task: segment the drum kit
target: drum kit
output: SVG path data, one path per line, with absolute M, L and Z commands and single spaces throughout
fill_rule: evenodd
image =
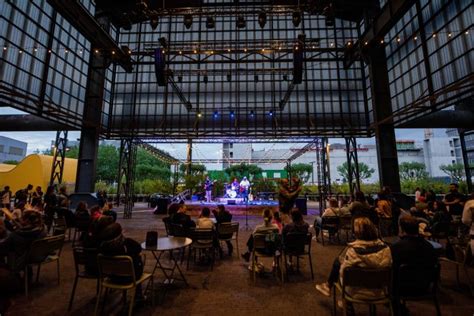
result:
M 226 194 L 226 197 L 232 198 L 236 198 L 240 193 L 240 185 L 236 185 L 230 184 L 225 183 L 224 186 Z

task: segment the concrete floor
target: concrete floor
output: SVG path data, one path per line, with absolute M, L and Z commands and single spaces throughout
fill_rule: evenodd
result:
M 259 279 L 254 285 L 246 264 L 236 253 L 232 258 L 227 256 L 217 260 L 213 272 L 205 265 L 192 265 L 188 271 L 185 264 L 181 266 L 190 285 L 187 287 L 177 284 L 171 287 L 162 303 L 154 307 L 147 305 L 135 309 L 135 315 L 316 315 L 331 315 L 332 299 L 324 297 L 315 291 L 314 284 L 326 281 L 332 262 L 344 246 L 331 244 L 324 247 L 319 243 L 313 242 L 312 252 L 315 280 L 312 282 L 307 260 L 303 260 L 301 266 L 301 274 L 290 275 L 290 279 L 282 287 L 278 280 L 269 274 Z M 46 265 L 42 270 L 39 284 L 33 286 L 29 301 L 20 294 L 15 296 L 8 315 L 89 315 L 93 314 L 95 298 L 95 280 L 80 280 L 77 290 L 72 312 L 66 312 L 74 276 L 74 268 L 71 247 L 71 243 L 67 242 L 64 247 L 61 260 L 61 284 L 57 285 L 54 265 Z M 454 267 L 443 263 L 442 268 L 441 288 L 439 296 L 441 305 L 442 315 L 474 315 L 474 301 L 465 285 L 460 288 L 456 285 Z M 138 204 L 131 220 L 118 219 L 124 229 L 125 236 L 133 238 L 140 242 L 144 240 L 147 231 L 158 229 L 160 235 L 165 235 L 164 225 L 161 219 L 164 215 L 155 215 L 144 205 Z M 255 216 L 248 216 L 249 230 L 245 230 L 245 216 L 234 216 L 234 220 L 240 223 L 239 239 L 241 252 L 245 250 L 245 243 L 253 228 L 262 220 Z M 118 295 L 111 295 L 103 314 L 110 315 L 127 315 Z M 435 310 L 430 302 L 415 302 L 408 305 L 412 315 L 435 315 Z M 147 252 L 147 264 L 145 270 L 151 272 L 154 264 L 154 257 Z M 369 310 L 364 306 L 356 306 L 356 315 L 367 315 Z M 388 309 L 381 307 L 377 309 L 378 315 L 388 315 Z M 305 220 L 312 225 L 315 215 L 308 215 Z M 272 265 L 268 260 L 264 262 L 266 270 Z M 162 275 L 156 274 L 155 282 L 162 280 Z M 465 283 L 465 277 L 461 274 L 461 281 Z M 474 278 L 474 272 L 472 268 L 470 273 Z M 343 314 L 340 309 L 337 314 Z

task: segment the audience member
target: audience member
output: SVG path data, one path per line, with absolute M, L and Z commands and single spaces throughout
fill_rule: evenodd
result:
M 333 285 L 340 279 L 342 279 L 344 269 L 350 267 L 373 268 L 381 268 L 390 266 L 392 260 L 390 250 L 386 244 L 378 238 L 378 234 L 377 229 L 373 223 L 366 217 L 359 217 L 354 220 L 354 235 L 356 240 L 348 245 L 335 260 L 327 282 L 315 285 L 317 290 L 324 295 L 329 297 Z M 370 291 L 358 288 L 357 292 L 363 293 L 366 295 L 371 295 Z
M 241 255 L 244 260 L 248 262 L 250 259 L 251 252 L 253 251 L 253 234 L 257 233 L 261 233 L 278 232 L 278 226 L 272 223 L 272 213 L 270 209 L 266 208 L 263 213 L 263 223 L 259 225 L 256 226 L 253 233 L 249 238 L 247 242 L 248 251 Z
M 32 193 L 31 204 L 32 207 L 37 207 L 41 209 L 42 209 L 42 204 L 43 194 L 41 186 L 37 186 L 34 192 Z
M 371 207 L 367 201 L 364 193 L 360 191 L 356 191 L 354 201 L 350 204 L 349 209 L 350 213 L 352 214 L 352 218 L 355 219 L 361 217 L 365 217 L 369 218 L 372 222 L 372 223 L 377 224 L 378 222 L 378 216 L 375 210 L 375 208 Z
M 197 228 L 204 229 L 210 229 L 214 228 L 214 224 L 212 220 L 209 218 L 210 214 L 210 210 L 208 207 L 204 207 L 202 210 L 201 214 L 197 221 L 196 226 Z
M 111 202 L 107 202 L 102 208 L 102 214 L 106 216 L 111 216 L 114 220 L 115 223 L 117 219 L 117 213 L 114 209 L 113 211 L 113 205 Z M 105 190 L 104 193 L 105 195 Z
M 194 221 L 192 221 L 190 216 L 186 214 L 185 204 L 182 204 L 174 203 L 169 206 L 168 211 L 171 223 L 176 224 L 182 225 L 182 227 L 186 230 L 196 227 L 196 225 Z
M 33 185 L 29 184 L 28 185 L 26 188 L 18 190 L 15 194 L 14 206 L 16 207 L 17 204 L 22 203 L 25 205 L 29 202 L 30 195 L 30 191 L 33 189 Z
M 272 224 L 273 224 L 277 226 L 279 230 L 280 235 L 281 234 L 283 229 L 283 224 L 282 220 L 280 216 L 280 212 L 276 211 L 272 213 L 274 214 L 273 215 Z
M 29 248 L 33 241 L 45 237 L 46 235 L 41 215 L 38 211 L 27 210 L 24 213 L 20 221 L 20 225 L 18 229 L 10 233 L 0 244 L 0 257 L 8 257 L 10 270 L 15 273 L 21 271 L 24 267 L 26 262 L 26 258 Z
M 100 206 L 96 205 L 89 210 L 90 216 L 92 221 L 96 221 L 97 220 L 103 215 Z
M 218 225 L 224 223 L 230 223 L 232 219 L 232 214 L 228 211 L 225 209 L 224 205 L 220 204 L 217 206 L 218 210 L 212 210 L 214 216 Z M 231 241 L 230 240 L 226 240 L 226 244 L 228 249 L 228 252 L 229 256 L 232 256 L 233 250 L 233 246 Z M 233 237 L 232 236 L 232 234 L 227 235 L 219 234 L 220 238 L 224 239 Z M 220 253 L 222 257 L 222 249 L 218 243 Z
M 300 211 L 294 209 L 291 213 L 292 221 L 291 223 L 284 226 L 283 228 L 282 235 L 285 236 L 289 233 L 308 233 L 309 228 L 309 224 L 305 222 L 302 215 Z
M 449 187 L 449 193 L 444 196 L 443 202 L 448 208 L 450 215 L 459 216 L 461 216 L 463 211 L 464 195 L 458 192 L 458 187 L 459 187 L 457 183 L 451 183 Z
M 470 237 L 471 253 L 473 253 L 474 255 L 474 192 L 472 192 L 470 196 L 468 201 L 465 203 L 463 212 L 462 217 L 462 223 L 469 227 L 470 227 Z
M 378 200 L 376 204 L 376 209 L 375 209 L 378 215 L 382 218 L 391 218 L 392 216 L 392 207 L 391 202 L 388 197 L 384 192 L 380 192 L 378 195 Z
M 11 206 L 11 203 L 12 193 L 9 186 L 5 186 L 3 191 L 0 194 L 2 206 L 2 208 L 6 208 L 10 210 Z
M 435 201 L 433 204 L 433 211 L 432 216 L 430 220 L 431 231 L 435 236 L 441 233 L 448 233 L 449 229 L 449 225 L 452 220 L 451 216 L 448 212 L 446 207 L 444 203 L 440 201 Z
M 48 187 L 45 194 L 44 193 L 43 206 L 45 218 L 45 223 L 47 227 L 48 232 L 49 232 L 52 225 L 53 220 L 55 212 L 56 212 L 57 204 L 57 197 L 55 193 L 55 189 L 54 186 L 48 186 Z

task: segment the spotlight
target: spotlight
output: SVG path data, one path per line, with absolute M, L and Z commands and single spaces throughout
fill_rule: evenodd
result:
M 292 17 L 292 21 L 294 26 L 297 27 L 298 27 L 301 22 L 301 12 L 297 10 L 298 11 L 294 11 Z
M 207 85 L 208 81 L 208 77 L 206 74 L 203 79 L 204 83 L 206 83 Z
M 254 117 L 254 112 L 252 109 L 250 112 L 250 117 L 254 118 L 252 117 Z
M 273 112 L 271 109 L 268 114 L 269 116 L 273 116 Z
M 259 79 L 258 75 L 255 75 L 254 78 L 254 82 L 258 82 L 259 80 Z
M 152 17 L 150 21 L 150 25 L 153 31 L 154 30 L 158 27 L 158 18 L 159 17 L 156 16 Z
M 218 111 L 214 111 L 213 117 L 216 118 L 218 117 Z
M 228 73 L 226 77 L 228 82 L 230 82 L 232 78 L 231 79 L 231 75 L 229 72 L 229 75 Z
M 206 27 L 209 29 L 213 29 L 215 26 L 215 21 L 213 17 L 207 17 L 206 23 Z
M 184 15 L 184 22 L 183 22 L 186 28 L 186 29 L 190 29 L 192 25 L 193 19 L 192 20 L 192 16 L 191 14 L 188 14 Z
M 265 24 L 266 26 L 267 18 L 266 13 L 265 11 L 261 11 L 258 16 L 258 22 L 261 28 L 264 28 Z
M 200 118 L 202 117 L 202 114 L 199 110 L 197 113 L 197 117 Z
M 235 114 L 234 115 L 234 111 L 230 111 L 230 117 L 233 118 L 234 118 Z
M 246 26 L 246 22 L 243 16 L 239 16 L 237 19 L 236 23 L 236 27 L 239 28 L 245 28 Z

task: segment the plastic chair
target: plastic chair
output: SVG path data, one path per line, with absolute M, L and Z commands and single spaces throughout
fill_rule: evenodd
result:
M 219 241 L 219 242 L 226 241 L 224 242 L 231 241 L 229 242 L 235 241 L 237 252 L 237 256 L 240 257 L 239 246 L 239 241 L 238 237 L 239 229 L 239 222 L 230 222 L 228 223 L 222 223 L 217 226 L 217 237 Z
M 28 299 L 28 287 L 29 283 L 28 276 L 28 268 L 37 265 L 36 280 L 37 283 L 39 279 L 41 265 L 49 263 L 56 262 L 57 266 L 57 279 L 58 285 L 60 282 L 60 257 L 65 238 L 65 235 L 58 235 L 56 236 L 48 237 L 36 240 L 32 243 L 28 252 L 25 266 L 24 270 L 25 288 L 25 295 Z
M 395 297 L 401 301 L 404 306 L 407 301 L 416 301 L 428 299 L 432 299 L 435 305 L 437 316 L 441 315 L 440 309 L 437 297 L 438 283 L 440 272 L 440 268 L 439 264 L 432 266 L 425 266 L 402 264 L 397 271 L 397 278 L 394 285 L 394 291 Z M 399 302 L 397 302 L 397 308 L 401 308 Z
M 76 289 L 78 282 L 79 278 L 88 279 L 97 279 L 96 296 L 98 293 L 99 285 L 98 270 L 97 259 L 98 249 L 94 248 L 73 247 L 73 254 L 75 269 L 75 277 L 72 291 L 68 307 L 68 311 L 70 311 L 72 307 Z
M 215 252 L 216 248 L 214 243 L 215 233 L 213 229 L 195 229 L 190 231 L 190 238 L 193 240 L 189 247 L 188 252 L 187 265 L 187 269 L 189 269 L 189 264 L 191 256 L 194 254 L 194 261 L 196 256 L 196 252 L 202 253 L 202 251 L 206 251 L 208 258 L 211 262 L 211 270 L 213 269 L 215 258 Z
M 251 267 L 253 279 L 254 283 L 256 283 L 256 269 L 258 262 L 259 257 L 273 258 L 275 264 L 275 268 L 273 272 L 275 276 L 275 271 L 280 270 L 281 274 L 281 284 L 284 280 L 284 273 L 280 263 L 281 259 L 281 247 L 280 242 L 276 241 L 277 242 L 268 241 L 268 235 L 273 234 L 279 237 L 278 228 L 274 230 L 269 230 L 265 232 L 258 232 L 253 234 L 253 246 L 251 263 Z
M 375 305 L 389 305 L 390 309 L 390 314 L 393 315 L 393 310 L 391 297 L 392 277 L 392 272 L 390 268 L 378 269 L 351 267 L 347 267 L 343 272 L 342 285 L 339 281 L 334 284 L 333 299 L 334 315 L 336 315 L 336 293 L 337 291 L 341 292 L 344 312 L 347 316 L 347 303 L 368 304 L 370 309 L 370 315 L 375 315 Z M 380 291 L 380 295 L 376 295 L 376 296 L 357 294 L 358 289 Z
M 311 277 L 314 281 L 314 275 L 312 261 L 311 253 L 311 249 L 312 233 L 289 233 L 283 237 L 283 250 L 285 266 L 287 273 L 287 279 L 288 277 L 287 256 L 295 256 L 297 259 L 297 269 L 299 272 L 299 258 L 302 256 L 308 256 L 309 263 L 311 272 Z
M 322 217 L 321 225 L 319 226 L 322 243 L 323 247 L 324 245 L 324 231 L 327 231 L 329 235 L 329 240 L 336 235 L 337 235 L 338 241 L 340 241 L 339 234 L 340 218 L 337 216 L 324 216 L 326 217 Z
M 97 315 L 101 295 L 104 293 L 104 305 L 105 303 L 105 296 L 107 295 L 108 289 L 113 289 L 121 291 L 125 291 L 132 290 L 131 299 L 129 306 L 128 316 L 131 316 L 133 311 L 137 286 L 145 281 L 149 280 L 151 287 L 152 304 L 154 307 L 154 299 L 153 276 L 152 274 L 144 272 L 141 277 L 137 279 L 134 271 L 133 260 L 130 256 L 105 256 L 99 253 L 97 257 L 99 272 L 99 293 L 97 297 L 94 314 Z M 130 282 L 114 282 L 114 278 L 119 277 L 122 279 L 130 279 Z

